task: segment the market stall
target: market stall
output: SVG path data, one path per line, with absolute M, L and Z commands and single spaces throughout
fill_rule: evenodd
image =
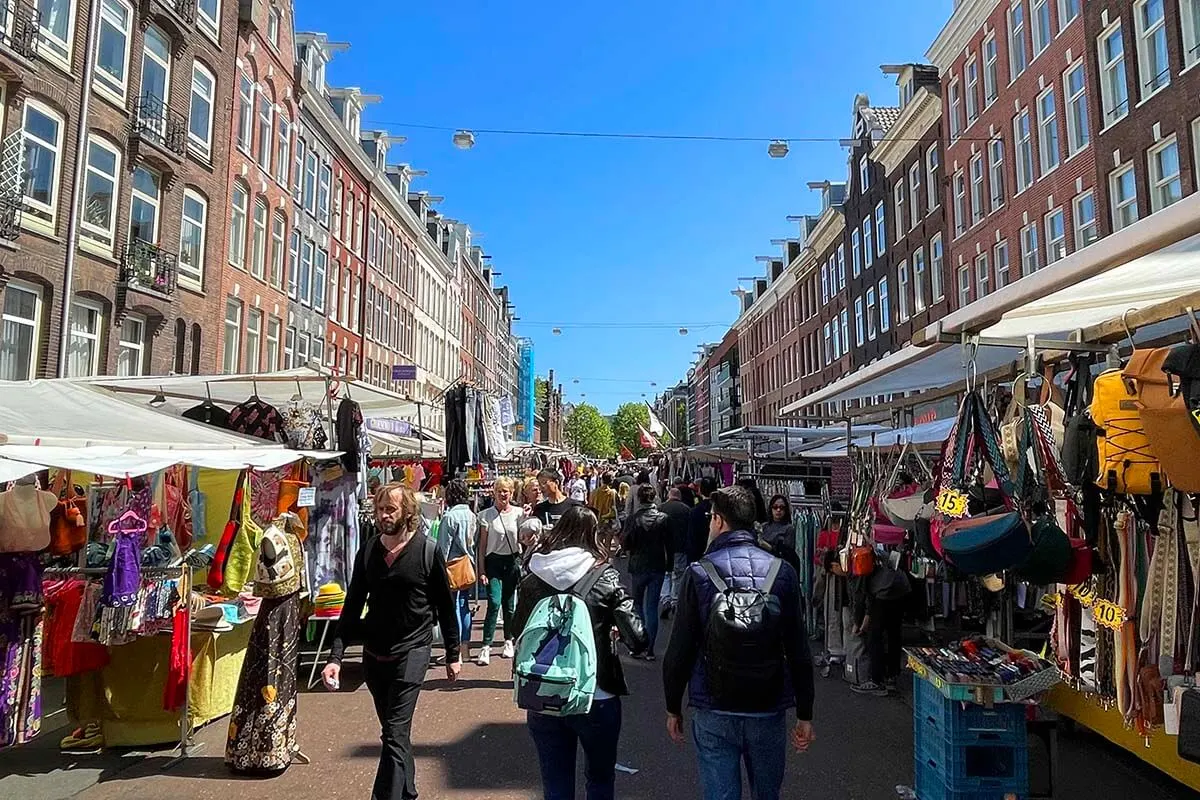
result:
M 78 728 L 61 742 L 66 750 L 89 750 L 102 746 L 188 743 L 193 728 L 230 712 L 258 603 L 249 591 L 259 535 L 283 509 L 309 515 L 313 562 L 321 567 L 337 559 L 328 553 L 332 526 L 322 523 L 323 493 L 319 484 L 308 503 L 299 497 L 309 471 L 321 465 L 342 465 L 337 451 L 295 449 L 241 432 L 177 417 L 149 405 L 127 403 L 98 388 L 68 381 L 0 382 L 0 478 L 18 483 L 0 494 L 0 507 L 9 522 L 0 529 L 0 645 L 13 669 L 0 708 L 0 748 L 30 742 L 41 730 L 42 680 L 63 680 L 69 718 Z M 336 534 L 343 546 L 353 539 L 351 526 L 343 525 Z

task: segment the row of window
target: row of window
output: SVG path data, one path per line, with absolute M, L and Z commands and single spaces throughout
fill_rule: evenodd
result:
M 1169 55 L 1165 0 L 1140 0 L 1133 4 L 1133 30 L 1136 59 L 1135 91 L 1138 99 L 1144 101 L 1170 84 L 1172 71 Z M 1122 20 L 1118 19 L 1101 34 L 1096 43 L 1101 84 L 1100 91 L 1103 113 L 1103 125 L 1107 127 L 1124 118 L 1130 110 L 1129 72 L 1126 65 L 1126 36 Z M 1200 60 L 1200 0 L 1179 0 L 1179 23 L 1181 28 L 1183 61 L 1180 69 L 1188 69 Z

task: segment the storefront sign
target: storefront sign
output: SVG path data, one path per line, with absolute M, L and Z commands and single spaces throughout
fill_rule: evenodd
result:
M 412 433 L 412 423 L 406 420 L 402 420 L 393 418 L 366 418 L 365 425 L 368 430 L 383 433 L 399 436 L 410 436 Z

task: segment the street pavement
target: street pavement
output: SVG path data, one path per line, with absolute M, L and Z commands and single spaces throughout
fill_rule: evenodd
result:
M 163 772 L 169 755 L 154 755 L 129 767 L 104 771 L 95 785 L 76 796 L 82 800 L 160 800 L 167 798 L 214 800 L 251 796 L 256 800 L 368 799 L 378 754 L 378 726 L 357 665 L 349 661 L 343 673 L 343 691 L 333 694 L 319 688 L 301 697 L 299 737 L 310 765 L 295 764 L 280 777 L 249 780 L 231 776 L 222 762 L 226 726 L 221 720 L 197 733 L 204 746 L 196 755 Z M 510 662 L 495 657 L 489 668 L 465 665 L 460 681 L 449 686 L 441 669 L 430 670 L 414 722 L 418 789 L 423 800 L 527 800 L 541 796 L 534 746 L 511 699 Z M 815 726 L 818 740 L 805 755 L 790 752 L 784 797 L 818 800 L 889 800 L 896 797 L 895 787 L 912 781 L 912 718 L 907 696 L 880 698 L 857 696 L 840 679 L 818 679 Z M 638 771 L 617 776 L 617 797 L 638 800 L 698 800 L 700 793 L 692 746 L 674 746 L 666 736 L 659 664 L 626 660 L 625 667 L 633 695 L 625 700 L 619 762 Z M 1149 797 L 1166 800 L 1196 796 L 1088 733 L 1061 737 L 1059 800 L 1095 800 L 1114 797 Z M 1036 782 L 1044 775 L 1044 758 L 1036 743 L 1030 746 Z M 662 652 L 669 627 L 660 633 Z

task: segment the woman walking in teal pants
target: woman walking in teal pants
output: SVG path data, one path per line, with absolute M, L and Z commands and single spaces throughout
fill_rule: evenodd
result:
M 480 575 L 480 582 L 486 587 L 488 600 L 483 632 L 483 646 L 476 659 L 477 664 L 484 667 L 490 663 L 492 643 L 502 607 L 504 640 L 502 658 L 513 658 L 515 631 L 511 628 L 516 606 L 516 591 L 521 578 L 521 566 L 519 532 L 524 516 L 523 509 L 512 503 L 514 487 L 512 480 L 506 477 L 498 477 L 493 488 L 495 505 L 479 514 L 480 532 L 480 552 L 483 556 L 484 568 Z

